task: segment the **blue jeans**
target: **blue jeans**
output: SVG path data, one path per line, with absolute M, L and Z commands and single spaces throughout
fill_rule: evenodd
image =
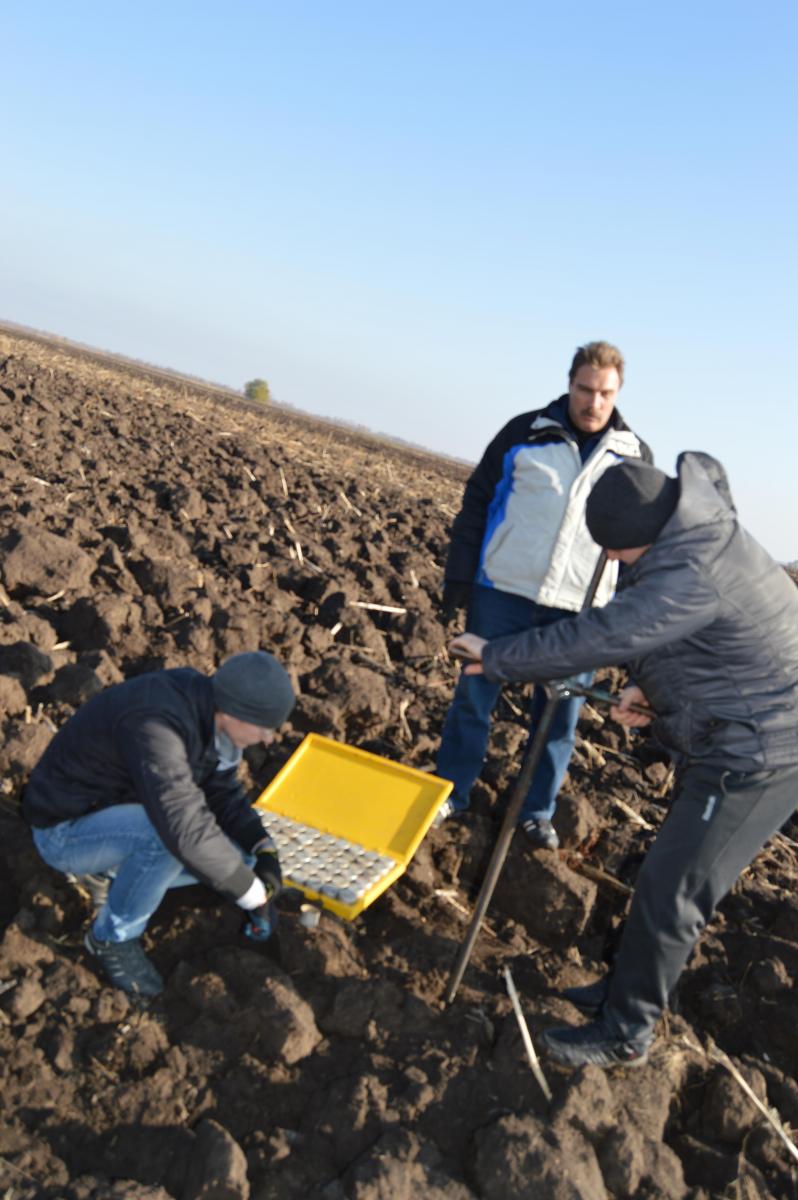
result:
M 113 877 L 107 903 L 98 914 L 93 926 L 94 936 L 103 941 L 120 942 L 139 937 L 169 888 L 193 885 L 199 881 L 166 848 L 141 804 L 115 805 L 49 828 L 33 830 L 33 840 L 42 858 L 56 870 L 77 875 L 105 874 Z M 255 859 L 242 852 L 242 858 L 250 865 Z
M 482 768 L 487 748 L 491 715 L 502 685 L 487 681 L 484 676 L 461 674 L 444 725 L 437 763 L 437 774 L 454 783 L 451 801 L 455 810 L 465 811 L 469 806 L 470 791 Z M 558 705 L 540 763 L 532 780 L 518 822 L 532 818 L 551 819 L 555 811 L 557 795 L 572 755 L 578 716 L 583 700 L 576 697 L 561 701 Z M 467 621 L 467 631 L 489 639 L 521 632 L 533 626 L 541 627 L 576 614 L 542 605 L 520 596 L 475 584 Z M 542 687 L 534 687 L 530 708 L 530 733 L 533 734 L 546 703 L 546 693 Z M 585 686 L 590 684 L 592 672 L 574 677 Z

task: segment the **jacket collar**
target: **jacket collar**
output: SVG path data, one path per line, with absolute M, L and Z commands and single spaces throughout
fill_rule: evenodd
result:
M 576 438 L 566 421 L 568 394 L 567 392 L 533 415 L 527 440 L 534 441 L 541 435 L 549 437 L 554 433 L 568 440 L 575 442 Z M 612 412 L 609 422 L 602 432 L 595 435 L 597 445 L 604 445 L 624 455 L 639 455 L 639 440 L 626 423 L 616 406 Z
M 564 393 L 535 414 L 530 428 L 550 427 L 552 423 L 557 424 L 569 431 L 570 427 L 567 416 L 569 397 L 568 393 Z M 601 432 L 606 433 L 611 429 L 630 432 L 630 428 L 623 418 L 616 405 L 613 410 L 607 425 Z

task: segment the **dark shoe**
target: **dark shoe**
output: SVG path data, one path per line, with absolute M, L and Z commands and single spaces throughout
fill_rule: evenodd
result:
M 89 953 L 99 961 L 112 984 L 131 995 L 149 997 L 158 995 L 162 992 L 164 985 L 163 979 L 145 955 L 138 938 L 116 943 L 98 940 L 90 929 L 84 938 L 84 944 Z
M 461 816 L 467 813 L 469 806 L 459 804 L 448 797 L 441 804 L 433 820 L 433 826 L 437 827 L 451 818 Z
M 634 1067 L 642 1065 L 646 1062 L 652 1039 L 624 1040 L 613 1035 L 600 1019 L 581 1027 L 559 1027 L 547 1030 L 541 1036 L 541 1041 L 551 1055 L 559 1061 L 575 1067 L 592 1064 L 604 1067 L 621 1066 Z
M 607 976 L 595 982 L 587 985 L 566 988 L 560 993 L 563 998 L 567 1000 L 585 1014 L 589 1016 L 598 1016 L 607 997 L 609 986 L 609 980 Z
M 544 818 L 528 818 L 521 823 L 521 828 L 529 845 L 535 848 L 543 848 L 555 850 L 559 847 L 559 838 L 551 822 Z

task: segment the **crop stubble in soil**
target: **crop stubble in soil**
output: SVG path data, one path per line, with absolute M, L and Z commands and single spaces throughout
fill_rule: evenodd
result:
M 264 644 L 286 663 L 302 692 L 298 710 L 270 753 L 248 753 L 247 783 L 255 796 L 309 730 L 314 730 L 429 770 L 454 679 L 436 609 L 449 527 L 466 471 L 455 463 L 278 409 L 256 412 L 199 388 L 38 340 L 0 333 L 0 456 L 2 460 L 0 686 L 4 714 L 0 809 L 0 1042 L 2 1053 L 0 1184 L 14 1198 L 253 1197 L 257 1200 L 548 1197 L 795 1197 L 796 1173 L 784 1148 L 725 1070 L 687 1046 L 710 1038 L 731 1055 L 757 1094 L 797 1127 L 795 984 L 798 967 L 795 846 L 783 838 L 769 845 L 721 908 L 687 969 L 651 1063 L 635 1073 L 545 1069 L 555 1097 L 549 1111 L 531 1075 L 501 978 L 504 965 L 512 968 L 532 1031 L 576 1014 L 554 993 L 602 972 L 623 916 L 625 892 L 595 879 L 595 868 L 629 884 L 665 810 L 660 792 L 666 766 L 589 706 L 558 815 L 563 853 L 534 855 L 515 844 L 456 1003 L 446 1010 L 441 996 L 523 747 L 522 688 L 500 701 L 488 762 L 469 819 L 432 830 L 405 876 L 352 925 L 324 913 L 318 930 L 306 931 L 288 902 L 276 946 L 256 948 L 242 938 L 237 910 L 199 886 L 169 896 L 152 923 L 146 944 L 168 984 L 163 997 L 144 1010 L 102 983 L 79 950 L 89 902 L 40 862 L 18 813 L 19 790 L 53 731 L 94 690 L 142 670 L 189 664 L 208 671 L 230 653 Z M 389 614 L 354 602 L 406 609 Z

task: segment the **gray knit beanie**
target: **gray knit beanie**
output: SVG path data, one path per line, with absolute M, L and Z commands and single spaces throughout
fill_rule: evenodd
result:
M 652 544 L 674 511 L 679 497 L 679 482 L 654 466 L 639 460 L 625 460 L 604 473 L 594 486 L 587 500 L 585 516 L 588 529 L 595 542 L 604 549 L 617 550 L 636 548 Z
M 294 706 L 296 698 L 287 672 L 272 654 L 264 651 L 253 651 L 234 655 L 223 663 L 212 677 L 213 694 L 217 710 L 247 723 L 264 728 L 275 729 L 285 722 Z

